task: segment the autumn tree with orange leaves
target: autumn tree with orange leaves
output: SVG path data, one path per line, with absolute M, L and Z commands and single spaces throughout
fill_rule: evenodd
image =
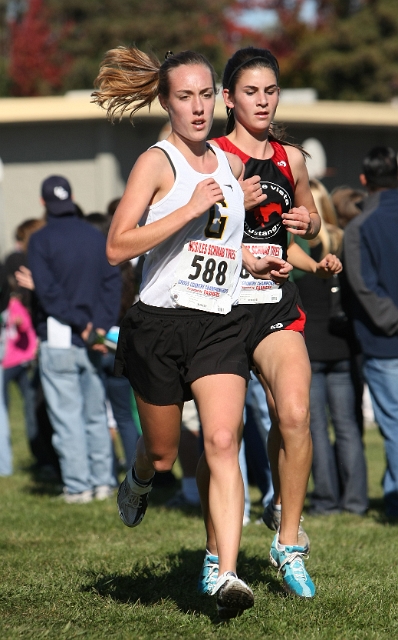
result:
M 20 16 L 10 22 L 10 56 L 9 71 L 11 90 L 12 94 L 18 96 L 32 96 L 53 94 L 62 90 L 63 82 L 68 70 L 68 57 L 62 54 L 60 47 L 60 39 L 55 38 L 50 26 L 50 13 L 42 0 L 30 0 L 27 10 Z M 65 34 L 65 25 L 62 33 Z

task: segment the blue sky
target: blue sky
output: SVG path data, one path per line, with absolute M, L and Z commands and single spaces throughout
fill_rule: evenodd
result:
M 257 10 L 248 11 L 244 13 L 239 21 L 242 25 L 259 29 L 265 28 L 269 28 L 275 25 L 277 20 L 275 11 L 269 10 L 265 10 L 255 9 Z M 315 9 L 315 4 L 314 0 L 306 0 L 303 8 L 302 15 L 304 19 L 310 22 L 313 18 Z

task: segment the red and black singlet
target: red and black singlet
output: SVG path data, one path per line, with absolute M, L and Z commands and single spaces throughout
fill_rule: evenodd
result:
M 283 259 L 287 258 L 287 232 L 282 223 L 281 217 L 283 213 L 287 213 L 294 205 L 294 180 L 284 146 L 278 142 L 270 141 L 274 153 L 270 159 L 262 160 L 250 157 L 230 142 L 228 138 L 224 136 L 213 139 L 223 151 L 232 153 L 240 157 L 245 166 L 244 178 L 246 179 L 256 175 L 260 175 L 260 181 L 263 192 L 267 194 L 267 199 L 259 206 L 245 212 L 245 217 L 243 243 L 248 244 L 264 243 L 278 245 L 282 248 Z

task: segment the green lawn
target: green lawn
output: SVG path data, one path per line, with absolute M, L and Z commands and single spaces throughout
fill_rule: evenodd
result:
M 279 577 L 267 560 L 272 534 L 265 526 L 253 524 L 262 511 L 258 505 L 253 508 L 253 523 L 244 529 L 239 560 L 239 574 L 255 589 L 255 607 L 239 618 L 222 625 L 217 618 L 213 599 L 196 595 L 196 579 L 203 559 L 204 529 L 198 513 L 167 512 L 161 505 L 170 495 L 170 490 L 154 490 L 143 525 L 133 530 L 124 527 L 118 517 L 114 500 L 86 505 L 67 505 L 56 499 L 56 490 L 49 485 L 35 483 L 27 468 L 31 462 L 25 440 L 18 397 L 14 392 L 11 415 L 15 473 L 11 478 L 0 478 L 1 579 L 0 584 L 0 639 L 81 638 L 113 639 L 232 638 L 340 639 L 398 638 L 397 528 L 383 519 L 380 481 L 383 469 L 383 447 L 376 429 L 366 431 L 366 450 L 369 466 L 371 508 L 366 518 L 344 515 L 324 518 L 306 516 L 304 525 L 311 538 L 312 550 L 307 566 L 317 586 L 317 596 L 311 602 L 284 595 Z M 260 495 L 253 489 L 253 500 Z

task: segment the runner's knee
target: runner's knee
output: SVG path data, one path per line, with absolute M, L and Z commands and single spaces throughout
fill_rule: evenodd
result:
M 309 431 L 309 422 L 310 418 L 308 402 L 302 401 L 298 401 L 282 408 L 278 413 L 279 417 L 279 429 L 282 435 L 285 436 L 289 433 L 304 433 Z
M 214 455 L 218 456 L 238 454 L 239 445 L 238 438 L 238 434 L 227 428 L 219 427 L 209 436 L 205 437 L 204 445 L 205 447 L 206 455 Z
M 166 472 L 171 470 L 177 457 L 178 453 L 178 449 L 173 449 L 173 451 L 169 451 L 162 453 L 158 451 L 154 451 L 149 454 L 154 468 L 156 472 L 161 473 Z

